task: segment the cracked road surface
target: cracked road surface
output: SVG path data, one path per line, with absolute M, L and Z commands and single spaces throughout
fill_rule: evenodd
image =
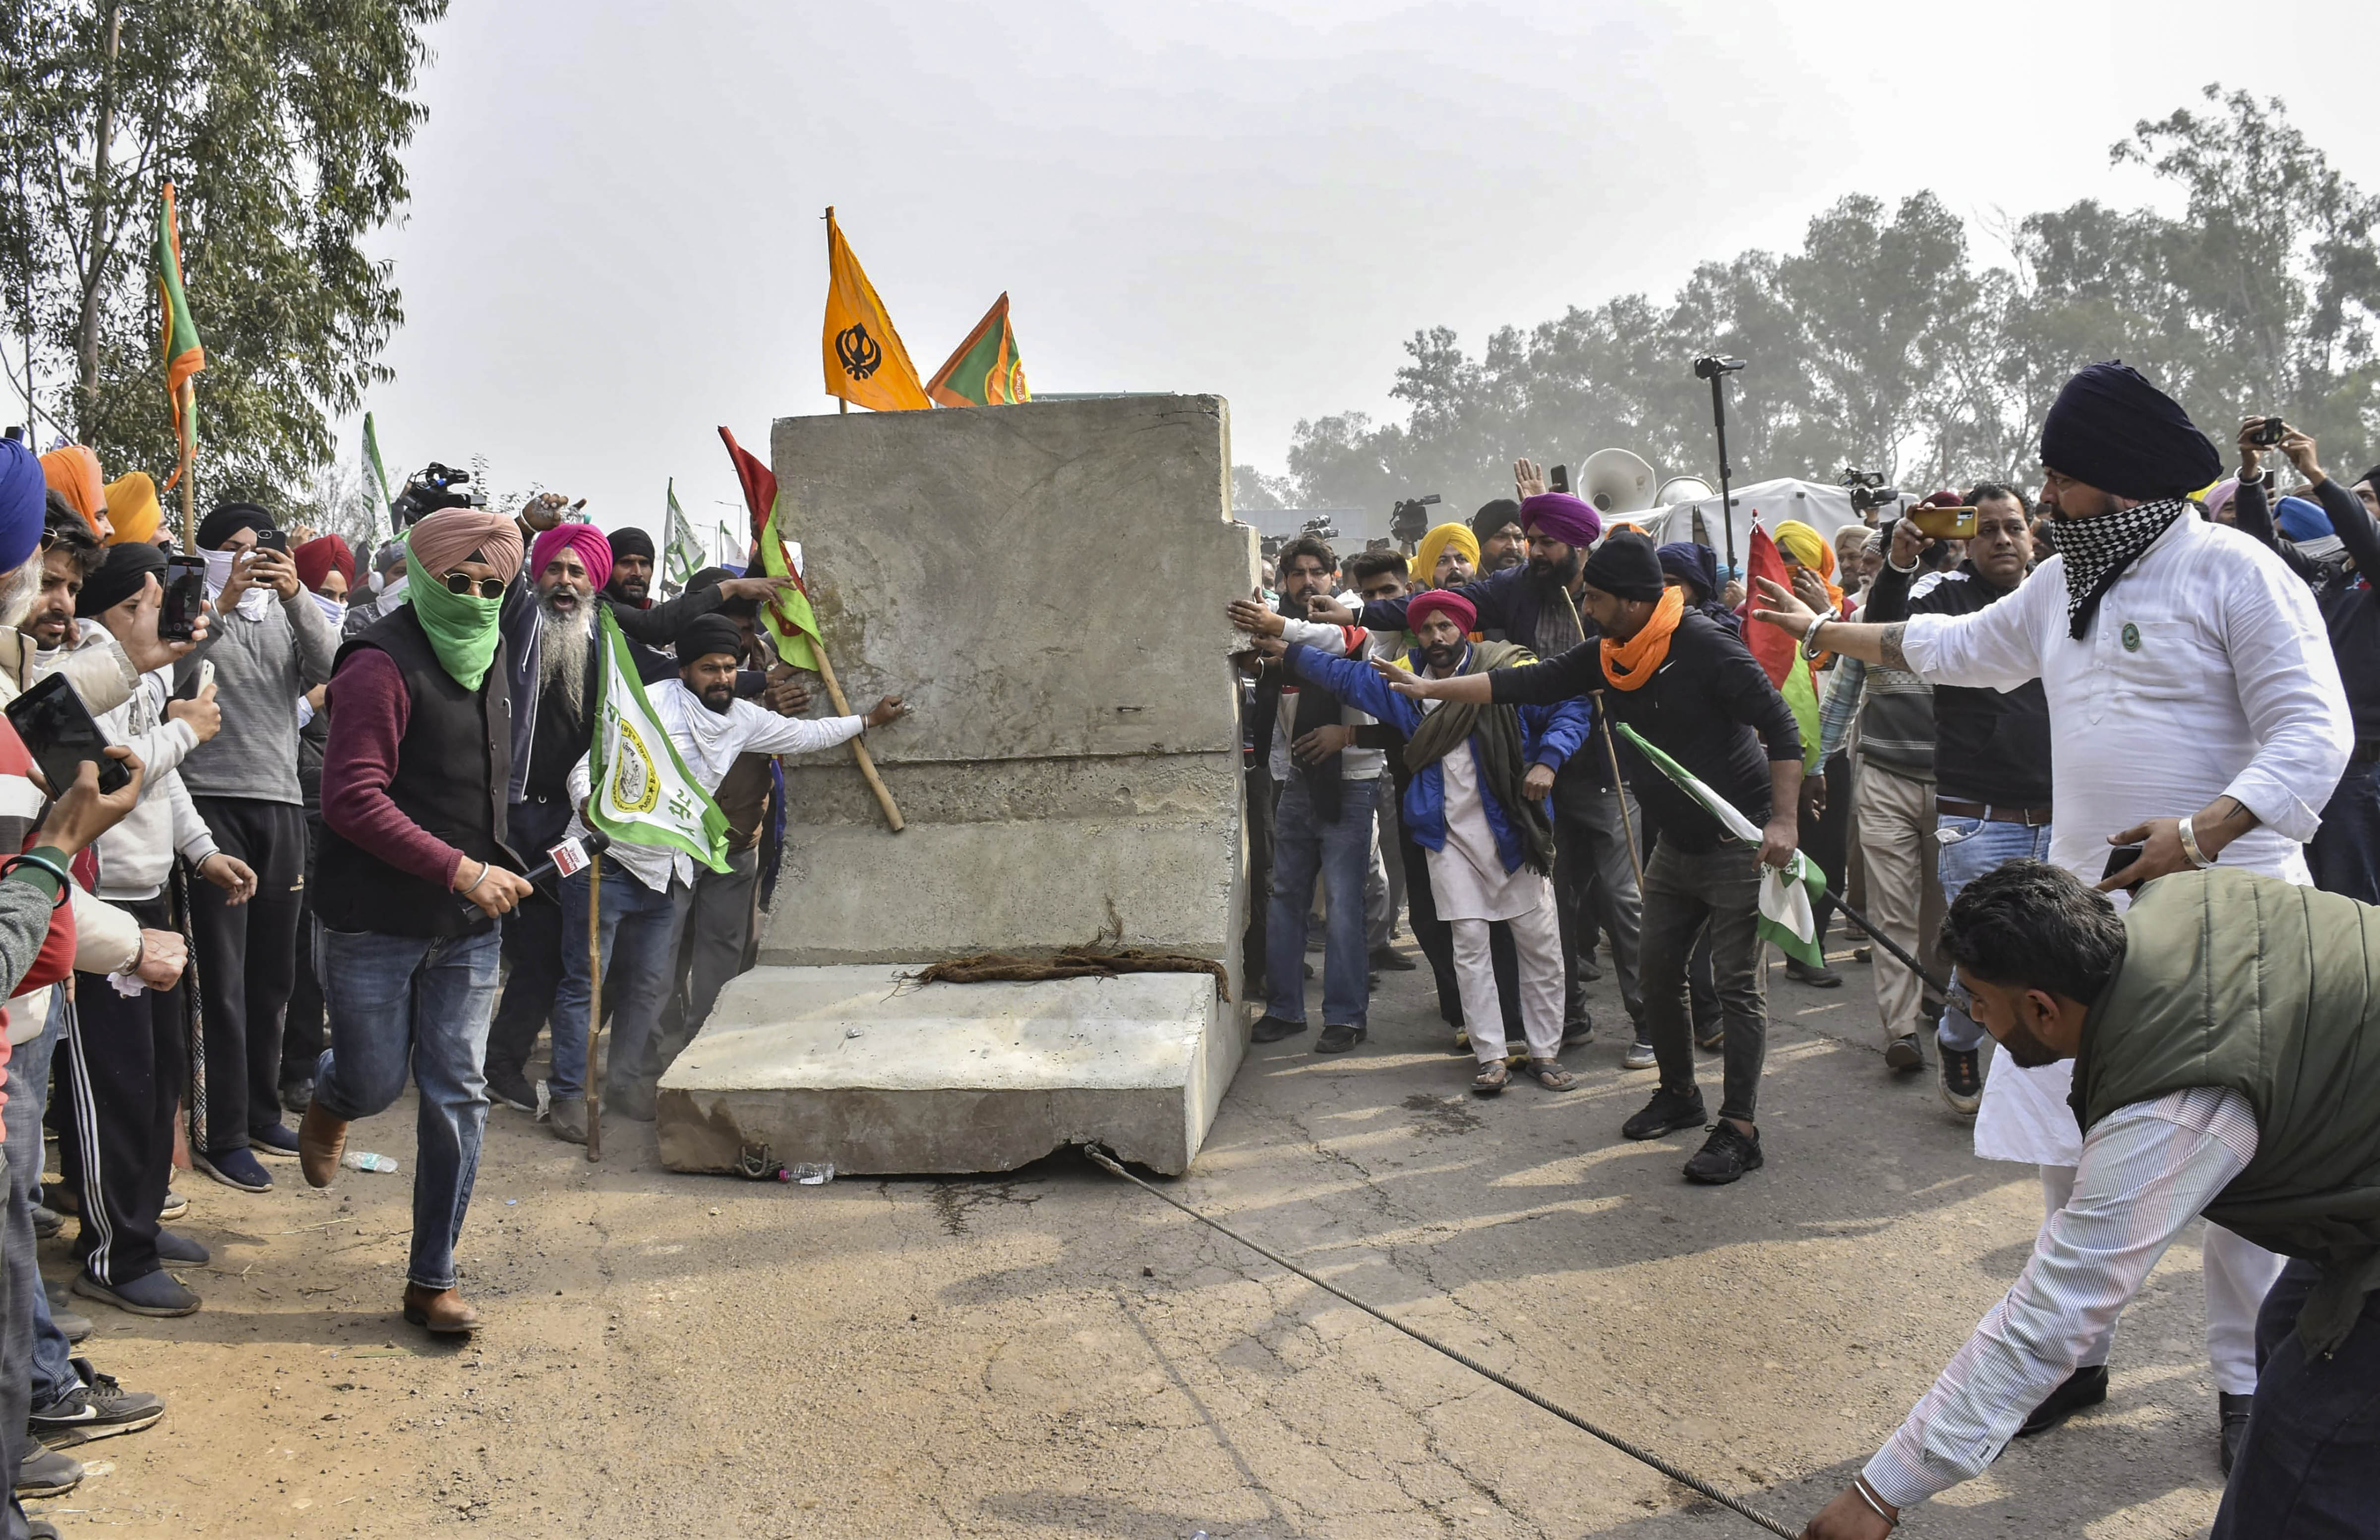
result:
M 468 1348 L 435 1346 L 398 1321 L 413 1145 L 411 1104 L 357 1126 L 348 1147 L 395 1153 L 405 1169 L 310 1192 L 289 1162 L 262 1197 L 179 1177 L 214 1264 L 185 1274 L 207 1306 L 183 1321 L 143 1321 L 92 1304 L 98 1365 L 173 1403 L 157 1428 L 81 1449 L 95 1473 L 46 1510 L 70 1534 L 718 1536 L 1386 1537 L 1747 1537 L 1760 1532 L 1070 1155 L 983 1181 L 841 1181 L 817 1189 L 661 1172 L 649 1126 L 613 1122 L 598 1168 L 510 1109 L 495 1109 L 460 1259 L 467 1291 L 491 1324 Z M 1930 1083 L 1884 1069 L 1868 969 L 1845 964 L 1846 988 L 1814 991 L 1771 970 L 1772 1049 L 1761 1118 L 1769 1165 L 1730 1189 L 1689 1188 L 1678 1172 L 1700 1134 L 1631 1146 L 1616 1134 L 1653 1080 L 1620 1070 L 1615 988 L 1592 986 L 1603 1032 L 1565 1056 L 1583 1085 L 1565 1097 L 1518 1083 L 1495 1100 L 1473 1099 L 1418 973 L 1385 975 L 1369 1042 L 1347 1056 L 1315 1057 L 1309 1037 L 1252 1049 L 1195 1170 L 1168 1190 L 1398 1316 L 1797 1524 L 1886 1437 L 2029 1254 L 2040 1201 L 2030 1169 L 1978 1162 Z M 2220 1494 L 2194 1232 L 2163 1262 L 2119 1332 L 2110 1400 L 1910 1518 L 1919 1536 L 2196 1535 Z M 57 1240 L 42 1252 L 53 1278 L 71 1266 Z

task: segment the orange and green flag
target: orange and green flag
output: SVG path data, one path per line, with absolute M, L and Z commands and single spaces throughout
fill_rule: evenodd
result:
M 180 453 L 175 473 L 164 485 L 173 488 L 195 448 L 195 422 L 184 412 L 183 389 L 193 375 L 205 368 L 204 352 L 192 320 L 183 285 L 174 186 L 170 181 L 164 186 L 154 253 L 161 313 L 162 351 L 170 407 Z
M 1009 296 L 1004 292 L 928 384 L 927 393 L 939 404 L 952 407 L 1028 402 L 1031 396 L 1009 318 Z
M 846 243 L 830 208 L 826 212 L 830 279 L 822 337 L 823 363 L 827 393 L 876 411 L 927 409 L 932 406 L 901 340 L 875 290 Z
M 795 581 L 762 608 L 761 618 L 782 661 L 797 669 L 820 673 L 814 643 L 822 647 L 806 585 L 780 529 L 778 484 L 771 469 L 740 447 L 726 426 L 718 430 L 730 455 L 749 509 L 754 557 L 747 575 L 791 577 Z

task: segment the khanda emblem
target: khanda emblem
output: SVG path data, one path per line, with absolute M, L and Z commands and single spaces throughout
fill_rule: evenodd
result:
M 835 344 L 838 360 L 853 381 L 865 381 L 878 370 L 882 360 L 881 344 L 868 334 L 862 324 L 856 322 L 837 334 Z

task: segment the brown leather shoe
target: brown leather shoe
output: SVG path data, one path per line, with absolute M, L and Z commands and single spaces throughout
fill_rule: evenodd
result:
M 302 1172 L 309 1184 L 317 1189 L 329 1187 L 336 1176 L 349 1124 L 331 1115 L 317 1100 L 310 1103 L 302 1118 L 298 1133 L 298 1150 Z
M 406 1320 L 434 1334 L 468 1334 L 475 1330 L 480 1322 L 478 1312 L 463 1301 L 455 1288 L 434 1291 L 409 1282 L 404 1293 L 403 1315 Z

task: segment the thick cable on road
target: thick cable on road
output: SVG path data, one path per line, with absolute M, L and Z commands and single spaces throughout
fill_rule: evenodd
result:
M 1493 1382 L 1772 1534 L 1793 1540 L 1802 1533 L 1751 1507 L 1656 1454 L 1598 1426 L 1512 1379 L 1423 1332 L 1402 1323 L 1132 1174 L 1099 1146 L 1084 1145 L 1083 1151 L 1095 1163 L 1293 1274 Z

